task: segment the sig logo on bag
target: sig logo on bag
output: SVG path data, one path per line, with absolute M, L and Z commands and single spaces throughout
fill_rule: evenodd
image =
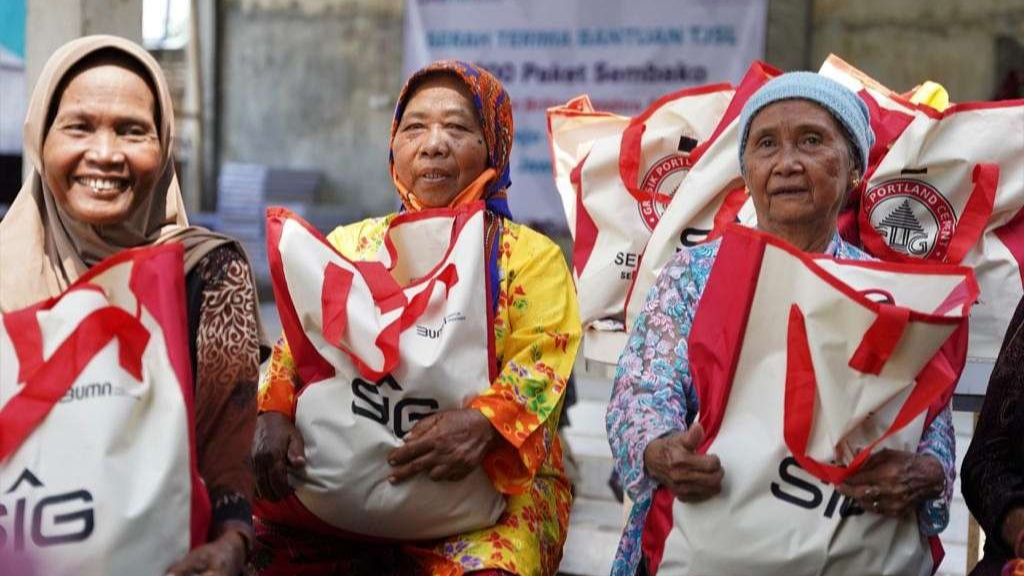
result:
M 398 438 L 403 438 L 412 428 L 416 422 L 439 410 L 439 401 L 429 398 L 403 398 L 392 405 L 392 399 L 387 395 L 387 391 L 400 392 L 404 390 L 391 374 L 372 384 L 360 378 L 352 380 L 352 391 L 355 398 L 351 406 L 353 414 L 374 421 L 386 427 L 390 425 Z
M 781 461 L 779 467 L 779 480 L 770 484 L 771 494 L 777 499 L 807 510 L 815 510 L 824 506 L 823 517 L 832 518 L 838 512 L 841 518 L 864 514 L 863 509 L 852 499 L 842 496 L 833 486 L 831 494 L 826 502 L 822 487 L 829 487 L 829 485 L 813 479 L 809 480 L 794 473 L 795 470 L 803 470 L 794 457 L 788 456 Z
M 95 528 L 95 520 L 92 494 L 87 490 L 81 489 L 58 493 L 47 493 L 44 483 L 26 467 L 10 486 L 0 486 L 3 491 L 0 495 L 0 549 L 12 548 L 16 551 L 24 551 L 28 540 L 36 547 L 43 548 L 86 541 L 93 533 Z
M 956 215 L 948 200 L 934 187 L 923 181 L 906 178 L 899 178 L 884 182 L 869 189 L 864 196 L 865 208 L 871 225 L 883 238 L 888 246 L 895 251 L 911 256 L 941 260 L 946 256 L 956 225 Z
M 692 165 L 688 154 L 670 154 L 658 160 L 647 172 L 644 176 L 641 183 L 641 189 L 651 194 L 648 198 L 638 203 L 639 212 L 647 228 L 653 231 L 668 205 L 654 200 L 655 195 L 673 196 Z

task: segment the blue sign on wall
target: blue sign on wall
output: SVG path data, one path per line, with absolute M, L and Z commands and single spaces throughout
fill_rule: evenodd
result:
M 24 59 L 25 47 L 25 38 L 26 16 L 25 0 L 1 0 L 0 5 L 0 47 L 14 54 L 19 58 Z

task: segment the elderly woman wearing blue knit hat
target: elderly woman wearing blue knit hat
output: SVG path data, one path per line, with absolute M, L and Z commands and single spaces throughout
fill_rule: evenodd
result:
M 649 294 L 619 361 L 606 423 L 611 447 L 625 490 L 635 502 L 612 568 L 615 576 L 672 572 L 665 566 L 658 570 L 660 551 L 652 551 L 645 533 L 666 519 L 649 515 L 655 488 L 662 486 L 683 503 L 698 503 L 719 495 L 725 471 L 716 455 L 696 453 L 705 433 L 696 419 L 700 404 L 691 378 L 687 344 L 691 325 L 721 242 L 715 241 L 680 251 L 665 268 Z M 837 232 L 837 216 L 850 192 L 860 184 L 874 138 L 866 105 L 851 90 L 815 73 L 793 72 L 774 78 L 751 97 L 742 111 L 739 155 L 743 176 L 756 210 L 759 229 L 781 238 L 804 251 L 846 259 L 869 259 L 866 254 L 842 241 Z M 867 513 L 904 518 L 916 513 L 922 536 L 936 535 L 947 525 L 955 465 L 951 416 L 948 405 L 927 429 L 916 453 L 884 450 L 874 455 L 863 468 L 837 490 Z M 756 543 L 734 543 L 736 555 L 755 554 Z M 729 518 L 721 522 L 742 522 L 742 518 Z M 808 499 L 816 487 L 808 483 Z M 899 553 L 890 549 L 879 554 Z

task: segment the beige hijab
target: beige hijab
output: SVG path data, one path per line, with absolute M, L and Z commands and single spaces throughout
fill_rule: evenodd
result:
M 158 63 L 140 46 L 123 38 L 98 35 L 77 39 L 58 49 L 47 62 L 34 89 L 24 127 L 24 146 L 33 170 L 0 225 L 0 310 L 11 311 L 59 294 L 90 267 L 106 257 L 126 248 L 174 242 L 184 245 L 186 274 L 212 249 L 235 241 L 227 237 L 188 224 L 178 183 L 173 168 L 174 114 L 167 84 Z M 55 201 L 43 178 L 42 149 L 47 130 L 47 117 L 64 77 L 82 59 L 99 50 L 113 48 L 136 60 L 149 72 L 159 109 L 159 131 L 163 160 L 162 174 L 152 192 L 121 224 L 98 226 L 85 224 L 70 217 Z

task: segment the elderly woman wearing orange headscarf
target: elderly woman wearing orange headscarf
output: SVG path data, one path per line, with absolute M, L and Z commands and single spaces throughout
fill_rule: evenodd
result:
M 194 431 L 199 471 L 213 504 L 209 543 L 196 549 L 168 569 L 174 574 L 212 574 L 232 576 L 240 571 L 252 539 L 250 500 L 255 483 L 247 461 L 256 415 L 256 385 L 260 353 L 256 295 L 248 263 L 240 246 L 231 239 L 188 224 L 173 167 L 174 116 L 168 87 L 158 64 L 143 48 L 127 40 L 109 36 L 91 36 L 70 42 L 54 53 L 44 67 L 30 102 L 24 133 L 26 151 L 33 170 L 0 226 L 0 309 L 8 313 L 58 295 L 100 261 L 126 249 L 179 242 L 184 248 L 188 328 L 195 396 Z M 143 437 L 125 442 L 146 442 Z
M 505 496 L 507 506 L 495 525 L 438 540 L 401 543 L 357 543 L 256 517 L 258 541 L 252 563 L 259 574 L 486 574 L 551 575 L 557 571 L 566 534 L 571 497 L 569 484 L 564 474 L 556 427 L 565 387 L 579 341 L 580 327 L 572 282 L 559 248 L 544 236 L 512 221 L 508 206 L 509 156 L 513 138 L 511 102 L 500 82 L 485 70 L 459 61 L 437 62 L 413 74 L 400 94 L 392 128 L 391 161 L 393 181 L 407 211 L 460 206 L 484 199 L 488 212 L 485 248 L 492 274 L 494 351 L 499 371 L 489 388 L 463 409 L 441 410 L 419 421 L 400 446 L 388 456 L 393 484 L 422 474 L 437 482 L 457 480 L 482 467 L 495 488 Z M 303 441 L 294 423 L 298 379 L 288 345 L 283 339 L 276 347 L 260 393 L 260 411 L 254 455 L 260 495 L 269 500 L 279 500 L 291 493 L 286 474 L 306 465 Z M 354 260 L 375 260 L 394 214 L 338 228 L 327 238 L 342 255 Z

